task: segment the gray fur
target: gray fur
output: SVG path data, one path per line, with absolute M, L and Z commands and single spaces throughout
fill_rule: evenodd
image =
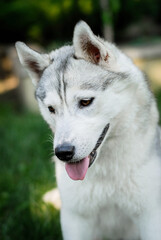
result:
M 58 52 L 51 52 L 50 55 L 50 59 L 51 57 L 53 61 L 52 62 L 44 72 L 37 87 L 36 94 L 42 100 L 44 99 L 45 95 L 45 91 L 51 91 L 53 87 L 55 89 L 62 100 L 64 96 L 65 98 L 66 92 L 66 87 L 67 83 L 64 78 L 64 75 L 68 67 L 69 64 L 70 66 L 70 59 L 73 59 L 73 53 L 74 55 L 73 48 L 68 46 L 60 50 L 59 55 L 55 54 Z M 47 77 L 49 81 L 47 82 L 46 83 L 46 79 Z M 51 78 L 51 73 L 53 77 Z
M 35 97 L 40 99 L 42 102 L 46 96 L 46 92 L 44 88 L 43 84 L 41 84 L 41 81 L 38 85 L 37 89 L 35 91 Z

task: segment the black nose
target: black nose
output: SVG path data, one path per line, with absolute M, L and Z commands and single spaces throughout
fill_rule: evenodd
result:
M 75 147 L 68 143 L 64 143 L 60 145 L 58 145 L 55 149 L 55 154 L 60 160 L 65 161 L 70 161 L 73 157 L 75 153 Z

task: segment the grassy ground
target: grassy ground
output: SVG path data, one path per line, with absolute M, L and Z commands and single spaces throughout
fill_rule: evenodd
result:
M 38 239 L 44 240 L 48 240 L 52 239 L 61 240 L 61 233 L 59 221 L 59 212 L 51 206 L 44 204 L 42 200 L 42 197 L 45 192 L 56 186 L 54 175 L 54 167 L 51 161 L 52 151 L 52 143 L 48 140 L 50 136 L 50 131 L 45 123 L 39 115 L 29 113 L 21 114 L 16 113 L 11 107 L 7 106 L 4 107 L 0 106 L 0 185 L 0 239 L 3 240 L 34 240 Z
M 52 151 L 52 144 L 49 140 L 51 135 L 50 130 L 39 114 L 23 113 L 24 114 L 15 112 L 11 106 L 0 106 L 0 240 L 62 240 L 59 219 L 59 212 L 51 206 L 47 205 L 42 201 L 42 197 L 45 192 L 55 187 L 54 167 L 51 161 Z M 159 111 L 161 112 L 161 92 L 158 91 L 156 98 L 157 99 Z

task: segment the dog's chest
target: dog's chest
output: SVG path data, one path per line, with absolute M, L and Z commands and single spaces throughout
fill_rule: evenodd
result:
M 102 209 L 107 210 L 112 208 L 116 206 L 123 211 L 127 212 L 128 211 L 130 215 L 136 214 L 140 212 L 141 204 L 140 191 L 140 187 L 137 181 L 137 177 L 131 169 L 121 169 L 113 166 L 108 164 L 108 168 L 107 166 L 100 169 L 93 167 L 89 169 L 86 178 L 82 181 L 77 182 L 70 180 L 66 173 L 64 168 L 61 165 L 61 171 L 63 175 L 60 180 L 57 177 L 59 188 L 62 194 L 62 201 L 65 200 L 65 204 L 67 204 L 73 209 L 77 209 L 81 214 L 87 213 L 89 214 L 98 212 Z
M 72 184 L 72 186 L 69 186 L 70 195 L 68 195 L 69 200 L 67 201 L 71 203 L 71 207 L 77 210 L 80 214 L 84 214 L 88 213 L 89 215 L 94 214 L 99 214 L 102 210 L 107 217 L 110 209 L 115 210 L 111 212 L 128 212 L 129 216 L 134 215 L 140 212 L 140 199 L 139 192 L 135 184 L 131 178 L 127 179 L 120 179 L 119 177 L 115 179 L 108 177 L 106 178 L 97 179 L 89 180 L 85 181 L 79 184 Z

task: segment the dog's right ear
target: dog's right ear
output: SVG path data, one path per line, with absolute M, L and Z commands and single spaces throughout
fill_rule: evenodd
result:
M 50 58 L 48 54 L 41 54 L 35 51 L 30 48 L 25 44 L 22 42 L 16 42 L 16 47 L 19 59 L 21 63 L 27 70 L 31 78 L 34 85 L 36 86 L 41 77 L 42 73 L 47 66 L 49 66 L 50 62 Z

